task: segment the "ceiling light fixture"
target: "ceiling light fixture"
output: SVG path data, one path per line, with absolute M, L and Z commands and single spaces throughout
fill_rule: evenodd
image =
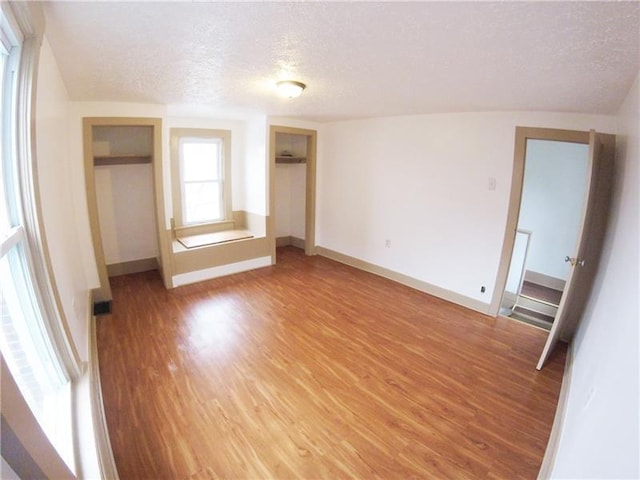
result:
M 306 84 L 296 81 L 286 80 L 277 82 L 277 86 L 279 94 L 284 97 L 289 98 L 295 98 L 299 96 L 306 87 Z

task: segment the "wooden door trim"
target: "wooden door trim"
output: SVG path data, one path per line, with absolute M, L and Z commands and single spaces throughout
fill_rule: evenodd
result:
M 267 234 L 269 241 L 273 265 L 276 261 L 276 244 L 275 179 L 276 134 L 293 134 L 307 137 L 306 167 L 305 210 L 305 255 L 316 255 L 315 230 L 316 196 L 316 166 L 317 144 L 317 131 L 308 129 L 275 125 L 271 125 L 269 137 L 269 216 Z
M 569 130 L 517 126 L 515 133 L 515 144 L 511 188 L 507 219 L 499 266 L 489 311 L 490 315 L 497 316 L 500 308 L 506 285 L 509 267 L 514 246 L 524 178 L 524 170 L 526 151 L 526 143 L 528 139 L 556 141 L 585 144 L 589 144 L 589 132 Z
M 167 288 L 171 288 L 171 267 L 168 238 L 165 232 L 165 221 L 164 186 L 162 170 L 162 119 L 158 118 L 134 117 L 83 117 L 83 146 L 86 195 L 92 241 L 100 285 L 93 292 L 94 303 L 110 302 L 112 297 L 102 242 L 98 213 L 96 189 L 95 185 L 93 143 L 93 126 L 142 126 L 151 127 L 153 132 L 152 153 L 152 163 L 154 182 L 154 202 L 156 217 L 159 252 L 159 263 L 164 283 Z
M 615 135 L 600 134 L 591 129 L 589 136 L 589 175 L 580 227 L 578 234 L 578 249 L 575 253 L 576 257 L 586 263 L 571 268 L 567 282 L 567 287 L 563 293 L 556 318 L 552 326 L 536 368 L 540 371 L 551 354 L 558 340 L 570 341 L 586 306 L 599 264 L 606 231 L 612 181 L 611 180 L 615 150 Z M 575 277 L 579 278 L 576 283 Z

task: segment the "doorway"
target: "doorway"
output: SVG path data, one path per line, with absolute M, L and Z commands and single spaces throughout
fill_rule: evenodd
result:
M 588 169 L 588 145 L 557 140 L 526 139 L 524 172 L 515 241 L 505 288 L 500 308 L 500 314 L 550 330 L 557 312 L 571 267 L 566 261 L 567 256 L 575 250 L 580 230 L 581 213 L 584 207 L 586 188 L 589 182 Z
M 542 353 L 536 368 L 540 370 L 553 351 L 558 340 L 569 341 L 576 329 L 586 306 L 597 271 L 606 229 L 609 209 L 615 152 L 615 136 L 591 131 L 585 132 L 537 128 L 517 127 L 516 132 L 513 175 L 509 210 L 501 259 L 495 289 L 489 312 L 497 316 L 501 307 L 511 309 L 512 305 L 503 303 L 509 280 L 509 269 L 514 261 L 516 266 L 512 269 L 519 280 L 510 283 L 523 285 L 529 263 L 527 250 L 532 239 L 520 240 L 520 247 L 517 240 L 518 235 L 534 236 L 535 232 L 518 227 L 521 210 L 526 209 L 521 204 L 524 188 L 525 166 L 528 149 L 534 149 L 538 146 L 547 147 L 560 144 L 535 144 L 536 140 L 584 145 L 588 147 L 586 177 L 580 211 L 577 217 L 578 231 L 572 250 L 554 256 L 561 256 L 569 271 L 560 290 L 560 297 Z M 548 216 L 566 206 L 555 201 L 542 212 Z M 554 181 L 564 182 L 565 188 L 574 180 L 563 177 Z
M 270 133 L 271 179 L 270 184 L 270 237 L 272 241 L 272 262 L 276 261 L 276 247 L 291 246 L 303 249 L 307 255 L 315 255 L 315 187 L 317 131 L 279 126 L 271 126 Z

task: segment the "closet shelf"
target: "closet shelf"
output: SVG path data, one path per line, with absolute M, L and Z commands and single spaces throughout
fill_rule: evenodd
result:
M 126 165 L 135 164 L 147 164 L 152 162 L 152 155 L 125 154 L 120 155 L 94 156 L 94 166 Z
M 306 163 L 307 160 L 306 157 L 302 157 L 282 156 L 276 156 L 276 163 L 289 164 L 295 164 Z

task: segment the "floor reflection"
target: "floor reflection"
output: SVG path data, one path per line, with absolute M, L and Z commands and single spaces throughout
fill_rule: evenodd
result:
M 234 314 L 234 302 L 232 296 L 220 297 L 205 299 L 195 304 L 189 313 L 187 325 L 189 343 L 193 350 L 189 353 L 199 352 L 197 354 L 207 356 L 233 353 L 238 341 L 240 330 L 237 324 L 238 320 Z

